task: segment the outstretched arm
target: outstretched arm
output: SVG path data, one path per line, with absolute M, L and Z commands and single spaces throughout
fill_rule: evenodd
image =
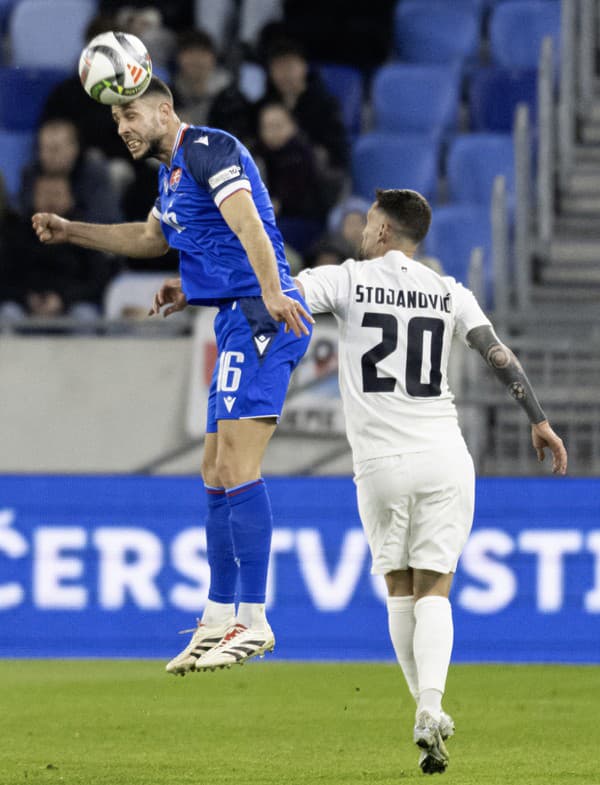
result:
M 544 461 L 544 448 L 549 448 L 553 457 L 553 472 L 565 475 L 567 466 L 567 454 L 562 441 L 549 424 L 530 383 L 519 361 L 511 350 L 499 340 L 491 326 L 485 325 L 471 329 L 466 337 L 469 345 L 473 348 L 477 349 L 501 383 L 505 386 L 509 393 L 527 414 L 532 426 L 532 442 L 540 461 Z
M 32 224 L 40 241 L 45 244 L 71 243 L 86 248 L 138 258 L 150 258 L 160 256 L 167 252 L 168 246 L 160 227 L 160 222 L 150 213 L 145 223 L 140 222 L 119 224 L 92 224 L 67 220 L 55 214 L 47 213 L 36 213 L 32 218 Z

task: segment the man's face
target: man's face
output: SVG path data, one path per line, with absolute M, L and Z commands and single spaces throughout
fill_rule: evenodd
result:
M 48 124 L 40 129 L 38 143 L 39 157 L 42 168 L 46 173 L 68 175 L 72 171 L 80 151 L 75 128 L 69 122 Z
M 305 90 L 308 67 L 306 61 L 298 55 L 292 53 L 276 57 L 270 62 L 269 71 L 272 81 L 280 92 L 284 94 L 300 94 Z
M 385 226 L 385 216 L 378 208 L 376 203 L 373 203 L 368 212 L 366 224 L 362 232 L 362 237 L 359 254 L 360 259 L 364 260 L 374 258 L 378 255 L 379 246 Z
M 211 50 L 200 47 L 190 47 L 179 52 L 177 56 L 178 68 L 180 74 L 184 79 L 188 79 L 192 81 L 203 81 L 207 79 L 215 69 L 216 64 L 216 60 L 215 56 Z
M 296 127 L 293 119 L 289 113 L 283 107 L 275 106 L 268 106 L 263 109 L 260 115 L 259 124 L 259 132 L 261 141 L 270 149 L 275 150 L 279 150 L 293 137 L 296 132 Z
M 131 155 L 134 160 L 140 160 L 155 156 L 160 148 L 160 143 L 164 134 L 164 127 L 161 122 L 160 107 L 160 102 L 154 99 L 138 99 L 121 106 L 112 106 L 112 116 L 117 126 L 117 132 L 127 146 Z

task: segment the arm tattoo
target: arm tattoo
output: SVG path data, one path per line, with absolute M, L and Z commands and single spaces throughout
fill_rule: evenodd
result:
M 500 341 L 490 326 L 483 326 L 472 329 L 467 336 L 467 341 L 471 347 L 477 349 L 499 380 L 507 389 L 512 398 L 523 408 L 532 424 L 542 422 L 546 417 L 538 401 L 531 385 L 519 361 L 510 349 Z

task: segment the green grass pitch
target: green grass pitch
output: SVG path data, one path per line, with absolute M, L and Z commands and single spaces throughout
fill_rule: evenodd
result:
M 62 784 L 67 785 L 309 785 L 401 785 L 430 779 L 417 768 L 418 751 L 411 741 L 414 709 L 397 667 L 389 664 L 295 664 L 272 659 L 225 671 L 176 678 L 165 674 L 162 661 L 0 661 L 0 785 Z M 456 718 L 457 735 L 449 741 L 450 767 L 442 778 L 457 785 L 600 785 L 600 668 L 556 666 L 462 666 L 451 667 L 445 708 Z

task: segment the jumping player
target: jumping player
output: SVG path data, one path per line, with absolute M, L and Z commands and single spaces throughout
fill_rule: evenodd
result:
M 133 257 L 157 257 L 171 247 L 179 249 L 181 278 L 167 280 L 156 295 L 150 312 L 157 315 L 165 304 L 164 316 L 190 305 L 218 306 L 215 324 L 218 358 L 209 395 L 205 448 L 202 469 L 208 507 L 206 526 L 208 559 L 211 575 L 207 606 L 188 646 L 165 667 L 172 674 L 231 665 L 274 648 L 274 636 L 265 615 L 265 596 L 272 527 L 272 517 L 268 493 L 261 472 L 262 457 L 279 418 L 292 371 L 307 350 L 312 320 L 291 276 L 269 196 L 249 151 L 235 138 L 222 130 L 184 125 L 175 114 L 171 91 L 155 76 L 143 96 L 111 109 L 117 130 L 135 161 L 154 156 L 160 161 L 158 198 L 145 223 L 102 225 L 71 222 L 53 214 L 35 214 L 31 220 L 41 243 L 68 243 Z M 234 607 L 239 580 L 239 608 Z
M 515 354 L 500 341 L 472 293 L 450 278 L 441 276 L 413 259 L 417 247 L 428 231 L 432 212 L 422 195 L 410 190 L 378 190 L 362 235 L 361 261 L 349 260 L 338 266 L 324 266 L 300 272 L 299 285 L 313 313 L 333 312 L 339 326 L 339 376 L 349 441 L 352 447 L 359 510 L 372 555 L 374 573 L 386 576 L 389 631 L 397 658 L 417 705 L 414 740 L 421 749 L 419 764 L 424 773 L 444 772 L 449 759 L 444 741 L 455 732 L 451 718 L 441 710 L 453 641 L 453 626 L 449 594 L 457 563 L 472 526 L 475 476 L 472 460 L 461 433 L 446 373 L 453 335 L 478 351 L 531 421 L 533 446 L 542 461 L 545 447 L 551 449 L 554 473 L 565 474 L 568 456 L 561 440 L 553 431 Z

